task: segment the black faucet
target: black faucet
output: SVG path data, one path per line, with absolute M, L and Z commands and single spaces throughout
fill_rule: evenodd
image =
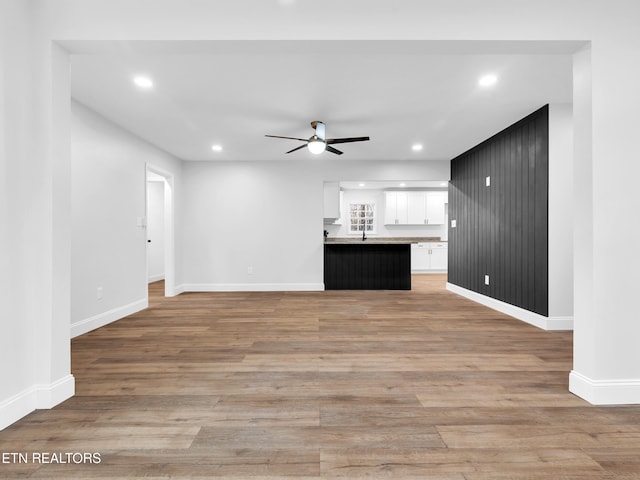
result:
M 366 238 L 365 231 L 363 228 L 362 235 L 362 241 L 365 241 L 367 237 Z

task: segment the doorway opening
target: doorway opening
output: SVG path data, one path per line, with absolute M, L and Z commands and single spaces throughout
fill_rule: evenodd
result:
M 173 197 L 174 179 L 173 175 L 157 167 L 147 164 L 146 171 L 146 190 L 147 246 L 146 250 L 147 262 L 147 284 L 164 279 L 164 296 L 169 297 L 176 295 L 175 282 L 174 213 L 174 206 Z M 148 287 L 147 289 L 147 301 L 148 299 Z

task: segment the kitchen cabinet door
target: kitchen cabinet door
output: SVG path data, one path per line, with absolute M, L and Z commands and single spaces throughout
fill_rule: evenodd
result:
M 324 216 L 325 220 L 335 220 L 341 217 L 341 194 L 339 182 L 324 182 Z
M 407 194 L 404 192 L 385 192 L 385 225 L 407 225 Z
M 411 225 L 423 225 L 427 223 L 425 192 L 407 192 L 407 223 Z
M 385 225 L 391 225 L 397 223 L 397 196 L 396 192 L 385 192 L 385 212 L 384 221 Z
M 397 206 L 396 204 L 397 211 L 396 216 L 397 214 L 397 224 L 406 225 L 408 222 L 408 212 L 407 193 L 403 192 L 397 192 Z
M 446 198 L 446 192 L 434 191 L 436 192 L 426 192 L 426 223 L 430 225 L 444 224 L 445 220 L 445 211 L 444 206 Z
M 432 270 L 442 271 L 446 271 L 448 267 L 448 245 L 445 243 L 431 243 L 429 246 L 429 253 L 430 251 L 429 260 L 429 269 Z
M 429 243 L 417 243 L 411 245 L 411 271 L 423 271 L 429 269 Z

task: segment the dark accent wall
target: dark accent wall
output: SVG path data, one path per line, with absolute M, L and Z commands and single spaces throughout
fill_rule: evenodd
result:
M 548 317 L 548 104 L 475 147 L 452 160 L 449 193 L 449 220 L 456 220 L 456 228 L 449 227 L 449 262 L 448 279 L 450 283 Z M 485 275 L 489 275 L 489 286 L 485 285 Z M 490 176 L 490 186 L 486 186 L 486 176 Z

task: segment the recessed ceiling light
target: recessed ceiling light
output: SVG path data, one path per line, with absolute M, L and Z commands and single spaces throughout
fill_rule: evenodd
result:
M 143 76 L 135 76 L 133 80 L 134 84 L 141 88 L 143 88 L 148 89 L 153 87 L 153 82 L 149 77 Z
M 483 87 L 488 87 L 493 85 L 497 83 L 497 76 L 493 74 L 488 74 L 483 76 L 479 79 L 478 84 Z
M 421 151 L 423 149 L 423 145 L 421 144 L 415 144 L 412 146 L 412 150 L 415 151 Z
M 404 183 L 400 183 L 399 185 L 400 187 L 404 187 L 407 185 Z
M 360 188 L 361 187 L 364 187 L 365 185 L 365 183 L 359 183 Z
M 443 182 L 439 185 L 443 186 L 447 186 L 447 182 Z
M 213 145 L 212 145 L 211 149 L 214 151 L 219 152 L 223 150 L 222 146 L 217 144 Z

